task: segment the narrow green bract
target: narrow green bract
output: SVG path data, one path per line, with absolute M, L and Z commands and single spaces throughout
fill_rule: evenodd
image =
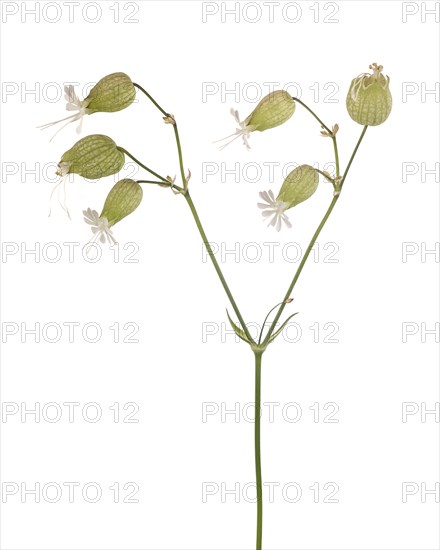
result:
M 59 164 L 60 165 L 69 166 L 65 173 L 75 173 L 85 178 L 92 179 L 99 179 L 116 173 L 121 170 L 125 162 L 125 158 L 124 153 L 118 150 L 115 142 L 107 136 L 98 134 L 88 136 L 78 141 L 71 149 L 64 153 Z
M 84 102 L 89 113 L 96 112 L 115 112 L 124 109 L 132 104 L 136 95 L 136 90 L 129 76 L 121 72 L 117 72 L 109 75 L 100 80 L 92 89 L 89 94 L 85 99 Z
M 296 105 L 294 100 L 289 93 L 283 90 L 278 90 L 270 93 L 262 99 L 250 115 L 246 118 L 245 123 L 246 127 L 252 128 L 252 131 L 263 131 L 280 125 L 289 120 L 294 113 Z
M 287 206 L 286 210 L 308 199 L 316 190 L 318 186 L 319 180 L 318 172 L 310 165 L 301 165 L 290 172 L 284 181 L 276 200 L 284 202 Z
M 110 191 L 106 199 L 100 218 L 107 218 L 109 227 L 111 227 L 130 214 L 138 207 L 142 200 L 143 192 L 142 188 L 136 181 L 129 179 L 124 179 L 117 182 Z

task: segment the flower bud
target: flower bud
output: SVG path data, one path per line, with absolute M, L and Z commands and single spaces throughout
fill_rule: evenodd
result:
M 135 98 L 136 90 L 129 76 L 121 72 L 117 72 L 109 75 L 101 79 L 92 89 L 84 101 L 86 107 L 89 113 L 98 112 L 115 112 L 124 109 L 132 104 Z
M 276 200 L 272 191 L 266 192 L 260 192 L 260 196 L 266 203 L 258 203 L 258 207 L 262 210 L 262 214 L 264 218 L 269 220 L 269 225 L 276 227 L 276 231 L 280 231 L 283 221 L 289 229 L 291 225 L 285 211 L 308 199 L 316 190 L 318 186 L 319 180 L 318 172 L 311 166 L 307 165 L 301 165 L 290 172 L 284 181 Z
M 289 93 L 283 90 L 278 90 L 270 93 L 261 100 L 249 116 L 242 122 L 240 122 L 238 111 L 231 109 L 231 113 L 234 117 L 239 126 L 235 133 L 222 139 L 233 138 L 229 141 L 220 148 L 221 150 L 237 138 L 241 136 L 246 147 L 250 149 L 248 141 L 249 134 L 254 131 L 262 131 L 273 128 L 282 124 L 289 120 L 294 113 L 296 107 L 296 103 Z
M 80 140 L 69 150 L 64 153 L 58 165 L 57 175 L 64 176 L 71 173 L 76 174 L 89 179 L 99 179 L 116 173 L 120 171 L 124 165 L 125 159 L 124 153 L 119 150 L 115 142 L 110 138 L 104 135 L 97 134 L 88 136 Z
M 143 192 L 142 188 L 136 181 L 129 179 L 124 179 L 117 182 L 110 191 L 105 201 L 103 209 L 99 217 L 97 211 L 89 208 L 83 212 L 85 222 L 90 225 L 94 236 L 92 240 L 104 243 L 107 239 L 109 243 L 116 243 L 111 227 L 133 212 L 138 207 L 142 200 Z
M 388 117 L 391 111 L 392 105 L 392 99 L 389 87 L 390 78 L 382 74 L 383 67 L 374 63 L 368 67 L 373 70 L 373 74 L 365 73 L 360 75 L 352 81 L 347 97 L 346 102 L 347 109 L 350 116 L 354 121 L 364 126 L 374 126 L 382 124 Z

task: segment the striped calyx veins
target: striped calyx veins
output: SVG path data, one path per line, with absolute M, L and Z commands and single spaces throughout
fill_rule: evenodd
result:
M 122 168 L 125 162 L 125 157 L 123 152 L 119 150 L 115 142 L 110 137 L 103 135 L 98 134 L 88 136 L 76 142 L 72 148 L 65 152 L 62 156 L 58 166 L 57 174 L 61 176 L 68 174 L 77 174 L 85 178 L 92 179 L 99 179 L 119 172 Z

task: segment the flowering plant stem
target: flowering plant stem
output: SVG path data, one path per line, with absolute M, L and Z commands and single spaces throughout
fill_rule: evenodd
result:
M 245 323 L 238 307 L 234 299 L 215 256 L 211 246 L 208 240 L 195 207 L 189 192 L 185 192 L 184 196 L 189 206 L 204 244 L 210 257 L 220 281 L 239 320 L 247 337 L 251 341 L 253 341 L 251 336 Z
M 307 105 L 297 98 L 293 98 L 306 109 L 318 122 L 332 140 L 334 152 L 336 172 L 335 178 L 331 180 L 334 187 L 334 194 L 332 200 L 316 230 L 295 273 L 282 302 L 270 311 L 279 308 L 262 343 L 261 341 L 264 323 L 257 344 L 251 336 L 213 252 L 187 187 L 189 176 L 185 179 L 181 144 L 176 122 L 174 117 L 161 108 L 159 104 L 140 86 L 135 84 L 152 102 L 164 116 L 165 121 L 173 125 L 174 133 L 178 150 L 179 164 L 183 187 L 178 186 L 149 169 L 124 149 L 118 148 L 142 167 L 158 178 L 160 182 L 145 181 L 145 183 L 155 183 L 170 187 L 178 193 L 183 195 L 191 211 L 203 242 L 226 294 L 239 321 L 243 332 L 255 355 L 255 412 L 254 435 L 257 503 L 257 515 L 256 550 L 262 550 L 263 504 L 262 485 L 261 450 L 261 389 L 262 357 L 273 336 L 276 327 L 287 303 L 291 302 L 290 297 L 317 239 L 340 197 L 340 193 L 345 180 L 368 126 L 364 127 L 342 177 L 340 175 L 339 157 L 335 126 L 332 131 L 322 121 Z M 328 179 L 325 173 L 318 171 Z
M 257 523 L 256 546 L 256 550 L 261 550 L 262 546 L 263 509 L 262 488 L 261 454 L 261 444 L 260 440 L 261 428 L 261 376 L 262 356 L 265 351 L 255 351 L 255 401 L 254 405 L 255 409 L 254 436 L 255 458 L 256 481 L 257 501 Z
M 340 191 L 356 154 L 362 140 L 368 127 L 365 125 L 351 156 L 349 162 L 340 182 L 338 191 L 335 194 L 325 214 L 317 228 L 311 240 L 299 265 L 290 285 L 275 317 L 269 329 L 263 344 L 267 345 L 272 334 L 275 329 L 281 315 L 295 285 L 302 271 L 305 264 L 316 241 L 323 228 L 334 208 L 340 196 Z M 338 159 L 337 152 L 336 138 L 333 136 L 333 141 L 335 145 L 335 159 Z M 337 179 L 339 176 L 339 166 L 337 161 L 336 165 L 337 169 Z

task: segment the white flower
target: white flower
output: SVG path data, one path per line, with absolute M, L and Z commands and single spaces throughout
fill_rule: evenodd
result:
M 270 220 L 268 226 L 276 227 L 276 231 L 280 231 L 283 221 L 289 229 L 292 225 L 285 213 L 287 206 L 285 202 L 276 200 L 272 191 L 270 189 L 268 192 L 264 191 L 259 193 L 260 196 L 266 203 L 257 203 L 258 207 L 263 210 L 262 214 L 265 220 Z
M 90 113 L 86 106 L 90 103 L 85 100 L 81 101 L 75 93 L 73 85 L 64 86 L 65 95 L 64 96 L 67 103 L 66 108 L 67 111 L 77 111 L 79 112 L 54 122 L 48 123 L 37 128 L 46 129 L 55 125 L 61 122 L 67 121 L 53 136 L 50 141 L 66 126 L 70 123 L 79 120 L 79 124 L 76 130 L 78 134 L 81 132 L 82 126 L 83 116 Z
M 255 129 L 251 126 L 248 126 L 246 121 L 240 122 L 239 114 L 238 111 L 231 108 L 230 112 L 239 126 L 234 134 L 232 134 L 214 142 L 217 143 L 224 140 L 232 137 L 233 138 L 219 148 L 222 150 L 228 145 L 234 141 L 241 136 L 244 144 L 249 151 L 250 147 L 248 140 L 250 133 Z
M 84 221 L 88 224 L 92 226 L 91 229 L 94 236 L 91 240 L 91 242 L 97 242 L 98 240 L 102 243 L 106 243 L 106 238 L 110 244 L 115 244 L 117 243 L 110 228 L 109 223 L 106 217 L 100 218 L 96 210 L 92 210 L 89 208 L 83 211 Z

